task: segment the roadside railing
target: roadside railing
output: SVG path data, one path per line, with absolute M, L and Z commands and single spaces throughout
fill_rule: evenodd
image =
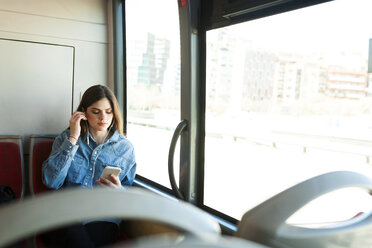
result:
M 317 150 L 355 155 L 364 157 L 367 164 L 372 164 L 372 140 L 352 138 L 348 137 L 341 137 L 333 135 L 327 135 L 313 134 L 299 133 L 288 131 L 283 131 L 273 130 L 269 132 L 261 133 L 253 132 L 248 135 L 242 135 L 234 130 L 227 132 L 206 132 L 206 137 L 211 138 L 219 138 L 230 139 L 236 142 L 245 142 L 256 145 L 270 147 L 274 149 L 284 149 L 289 147 L 298 148 L 305 154 L 312 150 Z M 149 119 L 147 123 L 142 120 L 136 121 L 128 121 L 128 124 L 143 126 L 148 127 L 165 130 L 174 131 L 174 127 L 161 122 L 156 122 Z

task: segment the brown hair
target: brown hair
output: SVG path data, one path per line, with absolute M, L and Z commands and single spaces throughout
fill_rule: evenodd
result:
M 120 134 L 125 135 L 123 132 L 123 121 L 118 102 L 115 96 L 111 90 L 107 87 L 102 85 L 94 85 L 87 89 L 83 95 L 79 105 L 77 111 L 85 112 L 89 106 L 98 101 L 106 97 L 109 101 L 113 112 L 113 119 L 111 124 L 113 128 L 115 128 Z M 81 121 L 81 127 L 82 133 L 86 133 L 88 127 Z

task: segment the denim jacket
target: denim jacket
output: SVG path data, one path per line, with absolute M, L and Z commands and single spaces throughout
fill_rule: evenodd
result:
M 127 187 L 132 185 L 135 176 L 136 168 L 136 164 L 133 146 L 128 139 L 119 134 L 116 129 L 114 133 L 105 143 L 98 145 L 91 135 L 89 135 L 89 144 L 87 141 L 87 136 L 79 137 L 78 142 L 74 145 L 68 140 L 70 132 L 67 128 L 55 140 L 53 144 L 52 151 L 48 159 L 44 161 L 42 168 L 43 182 L 48 188 L 58 189 L 62 187 L 68 187 L 77 186 L 83 188 L 91 188 L 97 185 L 96 181 L 100 176 L 104 168 L 107 166 L 121 167 L 121 172 L 119 176 L 123 188 Z

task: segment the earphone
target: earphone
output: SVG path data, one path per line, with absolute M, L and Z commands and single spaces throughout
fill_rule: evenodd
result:
M 89 125 L 87 120 L 84 120 L 86 125 L 86 130 L 87 128 L 86 135 L 87 133 L 86 141 L 89 147 Z M 84 112 L 85 117 L 86 115 L 85 110 L 86 109 L 82 108 L 82 112 Z
M 89 129 L 89 125 L 87 121 L 86 120 L 87 130 L 87 141 L 86 141 L 89 147 L 89 134 L 90 136 Z M 110 132 L 111 129 L 113 125 L 113 123 L 111 123 L 105 136 L 103 140 L 105 141 Z
M 89 147 L 89 126 L 87 121 L 84 123 L 86 123 L 87 129 L 87 143 Z

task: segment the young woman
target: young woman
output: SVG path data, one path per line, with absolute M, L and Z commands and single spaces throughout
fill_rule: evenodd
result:
M 69 128 L 65 130 L 55 139 L 50 156 L 43 164 L 43 182 L 47 187 L 55 189 L 72 187 L 89 188 L 97 186 L 107 186 L 122 189 L 132 185 L 135 176 L 136 164 L 133 146 L 124 136 L 122 128 L 122 119 L 115 96 L 109 88 L 101 85 L 95 85 L 86 90 L 76 111 L 72 115 L 69 122 Z M 104 245 L 112 242 L 117 238 L 119 220 L 104 220 L 84 223 L 67 229 L 63 229 L 53 235 L 47 235 L 47 240 L 62 246 L 90 247 Z M 118 167 L 122 170 L 118 176 L 111 174 L 106 179 L 100 176 L 106 166 Z M 68 242 L 63 244 L 60 242 Z

